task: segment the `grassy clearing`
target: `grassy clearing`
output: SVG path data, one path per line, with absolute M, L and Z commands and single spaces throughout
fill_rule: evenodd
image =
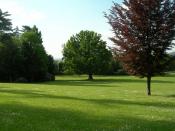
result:
M 153 95 L 149 98 L 146 94 L 146 84 L 144 79 L 140 79 L 133 77 L 124 76 L 118 77 L 104 77 L 96 76 L 94 81 L 86 81 L 86 76 L 59 76 L 55 82 L 40 83 L 34 84 L 18 84 L 0 83 L 0 130 L 3 131 L 175 131 L 175 75 L 170 75 L 165 77 L 157 77 L 153 79 L 152 90 Z

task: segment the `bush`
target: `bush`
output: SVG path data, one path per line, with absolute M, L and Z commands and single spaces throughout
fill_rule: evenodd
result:
M 122 69 L 119 69 L 116 73 L 115 71 L 115 75 L 128 75 L 126 71 Z
M 27 83 L 29 81 L 27 79 L 23 77 L 20 77 L 16 79 L 15 82 L 20 83 Z
M 45 77 L 44 81 L 55 81 L 55 75 L 48 73 L 47 73 Z

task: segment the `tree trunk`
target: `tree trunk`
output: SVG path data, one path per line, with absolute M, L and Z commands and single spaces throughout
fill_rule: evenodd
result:
M 147 76 L 147 93 L 149 97 L 151 94 L 151 76 Z
M 93 80 L 93 75 L 91 74 L 89 74 L 89 76 L 88 80 Z

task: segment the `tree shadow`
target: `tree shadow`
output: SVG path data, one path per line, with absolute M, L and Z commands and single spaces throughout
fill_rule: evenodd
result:
M 127 105 L 134 106 L 143 106 L 147 107 L 149 106 L 161 108 L 175 108 L 175 104 L 162 102 L 147 102 L 139 101 L 141 102 L 136 101 L 132 101 L 119 99 L 93 99 L 81 98 L 69 96 L 63 96 L 47 94 L 45 92 L 30 90 L 19 90 L 0 88 L 0 93 L 5 93 L 17 95 L 21 95 L 21 97 L 30 98 L 38 98 L 53 99 L 62 100 L 81 101 L 96 104 L 107 107 L 112 107 L 116 108 L 116 106 L 120 105 L 124 105 L 129 106 Z
M 0 91 L 1 95 L 3 93 L 13 94 L 18 95 L 22 95 L 30 97 L 41 97 L 45 95 L 47 94 L 43 94 L 41 91 L 29 90 L 24 90 L 18 89 L 20 90 L 12 89 L 8 89 L 5 87 L 0 87 Z
M 114 79 L 116 78 L 112 79 L 108 79 L 102 78 L 104 79 L 96 79 L 92 81 L 86 80 L 68 80 L 70 79 L 64 80 L 57 80 L 50 82 L 38 83 L 36 84 L 52 85 L 68 86 L 88 86 L 103 87 L 115 87 L 119 85 L 112 85 L 110 84 L 117 83 L 115 84 L 119 83 L 117 84 L 126 83 L 130 84 L 135 83 L 146 83 L 146 80 L 144 79 L 120 79 L 118 78 Z M 173 81 L 159 80 L 152 80 L 152 83 L 158 83 L 163 84 L 170 83 L 174 83 Z
M 140 83 L 144 83 L 145 85 L 146 81 L 145 79 L 133 78 L 135 79 L 126 77 L 122 78 L 120 78 L 116 76 L 115 78 L 112 78 L 104 76 L 104 77 L 99 78 L 99 77 L 94 79 L 94 80 L 91 81 L 86 79 L 81 79 L 75 78 L 77 79 L 65 78 L 64 80 L 62 79 L 58 79 L 54 81 L 44 82 L 28 83 L 15 83 L 18 84 L 26 84 L 28 85 L 33 84 L 48 85 L 70 86 L 69 87 L 75 86 L 79 86 L 84 87 L 82 86 L 95 87 L 93 86 L 98 87 L 115 87 L 119 86 L 115 84 L 119 84 L 124 83 L 130 84 L 134 83 L 135 84 Z M 171 84 L 175 83 L 174 81 L 162 80 L 154 80 L 154 78 L 151 82 L 151 83 L 166 84 Z M 111 85 L 114 84 L 116 85 Z M 166 77 L 168 77 L 167 75 Z
M 171 98 L 175 98 L 175 94 L 170 95 L 166 96 L 167 97 Z
M 175 77 L 175 73 L 169 73 L 171 74 L 167 74 L 163 77 Z
M 75 110 L 58 108 L 59 109 L 53 109 L 23 105 L 19 103 L 20 104 L 1 104 L 0 107 L 0 117 L 1 115 L 0 124 L 0 130 L 7 131 L 11 131 L 9 130 L 16 131 L 60 131 L 103 131 L 138 131 L 174 131 L 175 127 L 175 123 L 174 121 L 162 120 L 150 120 L 130 115 L 127 116 L 123 114 L 118 113 L 118 115 L 113 115 L 109 114 L 108 116 L 103 115 L 97 116 L 93 113 L 88 112 L 88 114 L 84 112 Z M 117 113 L 117 108 L 116 111 Z

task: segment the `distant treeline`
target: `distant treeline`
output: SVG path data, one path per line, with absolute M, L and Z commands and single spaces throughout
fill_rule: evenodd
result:
M 36 26 L 31 27 L 29 26 L 25 26 L 20 30 L 17 28 L 13 29 L 11 21 L 8 17 L 11 15 L 7 12 L 2 12 L 0 8 L 0 81 L 9 82 L 32 82 L 49 81 L 55 79 L 55 75 L 74 74 L 89 74 L 89 79 L 93 79 L 92 75 L 123 75 L 127 74 L 123 69 L 122 64 L 118 61 L 117 57 L 117 53 L 113 50 L 107 47 L 107 43 L 101 39 L 101 35 L 95 32 L 91 31 L 82 31 L 78 34 L 74 35 L 65 43 L 63 51 L 63 58 L 60 60 L 54 60 L 52 56 L 47 54 L 44 48 L 42 39 L 42 35 Z M 166 70 L 169 71 L 175 70 L 175 57 L 172 55 L 170 55 L 171 59 L 170 63 Z
M 106 43 L 102 40 L 100 35 L 92 31 L 81 31 L 80 36 L 81 41 L 73 42 L 74 35 L 71 37 L 65 45 L 64 49 L 63 54 L 64 55 L 62 60 L 54 60 L 52 56 L 47 54 L 44 48 L 42 39 L 42 35 L 36 26 L 31 27 L 29 26 L 25 26 L 20 30 L 17 28 L 13 29 L 11 21 L 8 17 L 11 15 L 7 12 L 3 12 L 0 9 L 0 81 L 15 82 L 33 82 L 53 80 L 55 79 L 55 75 L 68 74 L 90 74 L 91 76 L 95 74 L 104 75 L 123 74 L 127 74 L 123 70 L 121 64 L 115 59 L 113 54 L 111 50 L 107 48 Z M 80 48 L 74 48 L 78 43 Z

